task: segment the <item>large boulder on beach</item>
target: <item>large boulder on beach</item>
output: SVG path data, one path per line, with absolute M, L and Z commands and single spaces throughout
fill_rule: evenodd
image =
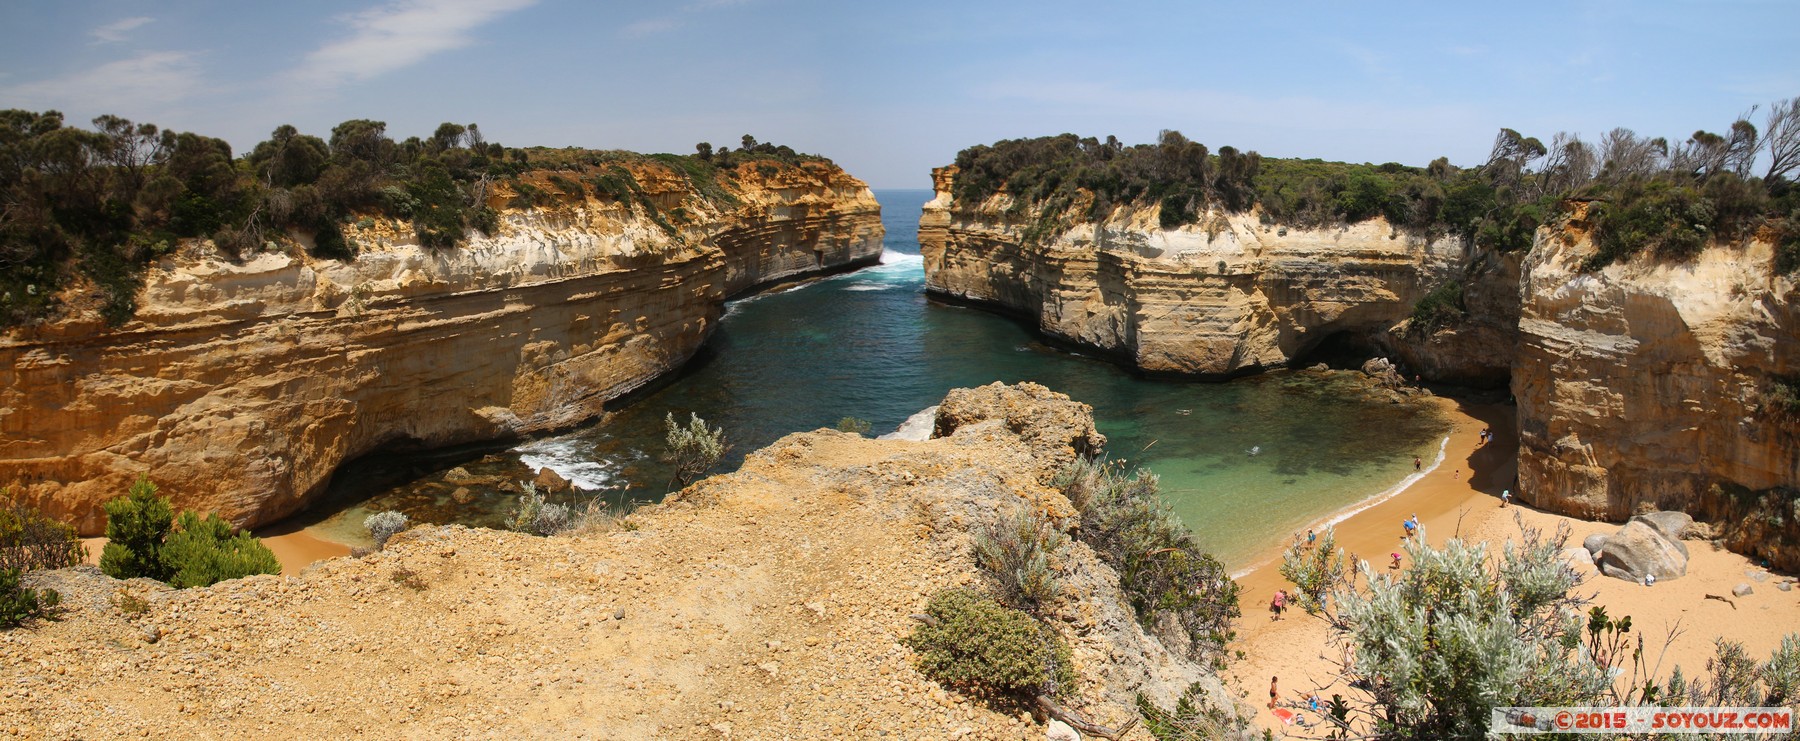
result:
M 1685 546 L 1677 540 L 1669 538 L 1655 528 L 1641 521 L 1634 520 L 1629 522 L 1615 534 L 1606 538 L 1600 557 L 1600 569 L 1605 575 L 1640 583 L 1646 575 L 1654 575 L 1659 580 L 1673 579 L 1685 574 L 1689 554 Z
M 1595 560 L 1592 552 L 1584 548 L 1572 547 L 1559 552 L 1558 558 L 1565 563 L 1576 573 L 1582 575 L 1589 575 L 1596 572 Z
M 1631 521 L 1641 522 L 1655 529 L 1667 538 L 1677 541 L 1681 540 L 1694 521 L 1692 517 L 1686 513 L 1675 511 L 1659 511 L 1639 515 L 1632 517 Z

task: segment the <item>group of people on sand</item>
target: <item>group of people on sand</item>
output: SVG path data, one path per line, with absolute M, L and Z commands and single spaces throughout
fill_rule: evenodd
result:
M 1417 513 L 1415 513 L 1403 521 L 1404 537 L 1409 538 L 1416 534 L 1420 526 Z

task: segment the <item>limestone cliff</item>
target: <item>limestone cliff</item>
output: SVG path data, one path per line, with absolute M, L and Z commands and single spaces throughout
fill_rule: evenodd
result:
M 1800 568 L 1800 421 L 1782 415 L 1767 402 L 1777 383 L 1800 374 L 1800 300 L 1794 275 L 1779 276 L 1771 269 L 1772 249 L 1766 241 L 1708 248 L 1690 263 L 1671 264 L 1642 257 L 1593 272 L 1581 272 L 1580 265 L 1594 250 L 1578 211 L 1566 226 L 1544 230 L 1523 265 L 1521 284 L 1520 351 L 1512 373 L 1520 426 L 1519 494 L 1524 501 L 1562 513 L 1621 520 L 1646 508 L 1682 510 L 1711 523 L 1732 549 L 1769 559 L 1779 568 Z
M 622 528 L 603 525 L 549 538 L 456 526 L 424 527 L 398 534 L 381 553 L 320 563 L 297 577 L 257 576 L 179 592 L 147 580 L 114 581 L 89 568 L 27 573 L 27 583 L 57 588 L 65 595 L 62 619 L 0 634 L 0 658 L 16 680 L 0 698 L 0 733 L 30 738 L 88 738 L 283 735 L 312 738 L 875 738 L 1043 738 L 1045 730 L 1022 709 L 963 696 L 924 677 L 900 638 L 912 632 L 930 596 L 945 588 L 982 584 L 971 543 L 980 525 L 1022 506 L 1068 508 L 1062 493 L 1042 484 L 1075 449 L 1099 444 L 1088 406 L 1023 383 L 962 394 L 953 405 L 954 433 L 927 442 L 879 441 L 828 430 L 790 435 L 749 456 L 738 472 L 706 479 L 664 503 L 637 510 Z M 1139 627 L 1113 570 L 1077 541 L 1055 557 L 1062 587 L 1043 619 L 1070 644 L 1077 683 L 1060 689 L 1059 702 L 1096 722 L 1118 728 L 1135 718 L 1138 693 L 1167 708 L 1193 682 L 1226 719 L 1242 714 L 1214 674 L 1172 652 Z
M 361 253 L 351 262 L 314 259 L 297 247 L 258 254 L 236 263 L 193 243 L 150 269 L 134 320 L 110 330 L 91 314 L 0 336 L 0 484 L 91 534 L 103 527 L 100 503 L 123 492 L 133 478 L 148 472 L 181 507 L 219 512 L 241 525 L 260 525 L 297 510 L 348 459 L 395 446 L 442 446 L 564 427 L 599 414 L 604 404 L 683 364 L 711 334 L 726 298 L 764 283 L 874 261 L 880 252 L 879 206 L 865 184 L 826 162 L 741 168 L 724 198 L 702 198 L 686 178 L 649 160 L 630 166 L 643 192 L 626 202 L 569 194 L 529 209 L 505 210 L 492 236 L 470 233 L 468 245 L 439 252 L 419 247 L 410 224 L 366 217 L 344 229 Z M 501 207 L 512 195 L 501 188 L 489 202 Z
M 980 204 L 961 203 L 952 198 L 956 167 L 934 170 L 937 197 L 926 204 L 919 229 L 929 292 L 981 302 L 1022 314 L 1050 336 L 1121 355 L 1145 371 L 1220 376 L 1288 365 L 1339 333 L 1365 342 L 1410 314 L 1417 300 L 1464 270 L 1464 252 L 1455 239 L 1427 241 L 1397 233 L 1380 220 L 1343 227 L 1308 230 L 1261 224 L 1253 215 L 1210 212 L 1198 224 L 1167 231 L 1157 225 L 1157 209 L 1117 208 L 1104 223 L 1082 222 L 1050 227 L 1036 204 L 1017 204 L 1004 192 Z

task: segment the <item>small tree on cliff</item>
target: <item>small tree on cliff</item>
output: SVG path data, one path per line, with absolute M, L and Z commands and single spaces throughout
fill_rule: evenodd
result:
M 729 448 L 724 439 L 722 428 L 708 428 L 703 419 L 690 412 L 690 422 L 685 426 L 679 425 L 670 412 L 665 418 L 667 451 L 664 459 L 673 464 L 674 469 L 670 483 L 670 490 L 677 490 L 685 487 L 720 463 Z
M 100 565 L 103 572 L 112 577 L 122 579 L 142 577 L 166 581 L 170 574 L 160 558 L 161 546 L 172 525 L 173 511 L 167 499 L 157 496 L 158 486 L 141 476 L 130 488 L 126 496 L 107 502 L 104 506 L 108 516 L 106 535 L 108 542 L 103 550 Z
M 106 503 L 108 543 L 102 553 L 101 571 L 118 579 L 144 577 L 165 581 L 178 588 L 210 585 L 219 581 L 257 574 L 277 574 L 281 567 L 272 552 L 255 537 L 236 530 L 212 513 L 203 518 L 194 512 L 183 512 L 177 522 L 168 499 L 158 496 L 156 486 L 142 476 L 131 487 L 127 495 Z
M 169 584 L 177 588 L 208 586 L 218 582 L 256 574 L 278 574 L 281 566 L 273 553 L 256 538 L 247 532 L 237 531 L 215 514 L 209 514 L 204 518 L 193 512 L 183 512 L 178 519 L 178 529 L 168 536 L 161 549 L 162 562 L 171 573 Z

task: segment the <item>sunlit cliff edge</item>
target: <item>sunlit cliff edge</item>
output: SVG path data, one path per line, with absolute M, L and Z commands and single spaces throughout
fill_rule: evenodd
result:
M 488 196 L 501 221 L 490 237 L 471 231 L 465 245 L 439 251 L 421 247 L 407 222 L 364 217 L 343 229 L 360 253 L 350 262 L 315 258 L 299 243 L 236 261 L 220 258 L 206 242 L 189 243 L 150 268 L 132 320 L 111 329 L 92 310 L 0 335 L 0 480 L 31 504 L 96 534 L 105 520 L 99 503 L 119 495 L 140 473 L 153 472 L 180 508 L 215 511 L 245 527 L 271 522 L 304 506 L 344 461 L 389 447 L 434 447 L 520 435 L 574 425 L 601 412 L 603 405 L 684 364 L 713 332 L 727 298 L 766 283 L 871 263 L 881 250 L 880 207 L 865 184 L 825 161 L 742 168 L 724 200 L 701 197 L 680 174 L 645 160 L 629 168 L 654 209 L 543 188 L 557 197 L 528 209 L 503 209 L 511 196 L 504 185 Z

